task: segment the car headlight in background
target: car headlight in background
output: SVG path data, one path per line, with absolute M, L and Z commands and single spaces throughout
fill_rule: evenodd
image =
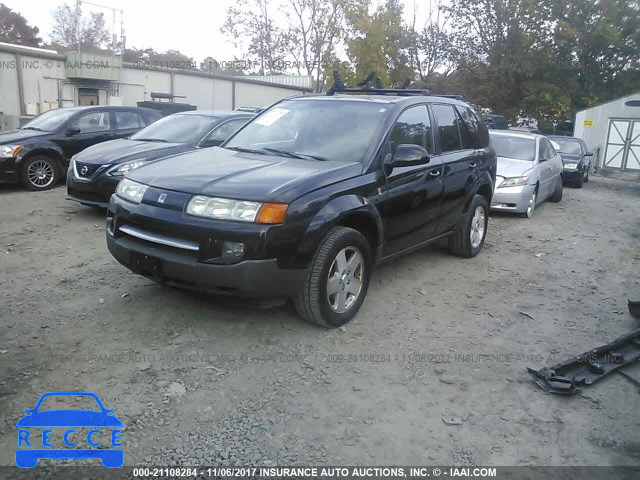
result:
M 120 181 L 116 189 L 116 195 L 124 199 L 134 203 L 139 204 L 141 201 L 148 187 L 148 185 L 141 184 L 130 180 L 125 178 Z
M 112 176 L 123 176 L 127 173 L 149 162 L 146 160 L 140 159 L 142 160 L 129 161 L 122 164 L 117 165 L 109 169 L 107 173 Z
M 186 213 L 190 215 L 202 217 L 269 224 L 274 224 L 283 223 L 288 205 L 280 203 L 262 203 L 256 202 L 213 197 L 201 196 L 200 195 L 192 197 L 187 206 Z
M 11 157 L 16 158 L 18 154 L 24 147 L 23 145 L 5 145 L 0 147 L 0 156 L 5 157 Z
M 564 165 L 564 169 L 567 170 L 574 170 L 578 168 L 578 164 L 574 163 L 565 163 Z
M 512 187 L 519 186 L 523 186 L 528 184 L 529 177 L 527 176 L 525 177 L 517 177 L 505 178 L 502 183 L 497 187 L 499 188 Z

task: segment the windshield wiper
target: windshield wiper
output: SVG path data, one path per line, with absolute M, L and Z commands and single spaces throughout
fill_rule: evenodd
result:
M 37 127 L 27 126 L 26 127 L 22 127 L 21 130 L 31 130 L 44 132 L 45 130 L 42 129 Z
M 151 138 L 136 138 L 135 140 L 141 141 L 158 142 L 163 143 L 167 143 L 168 141 L 163 139 Z
M 271 152 L 291 158 L 304 159 L 308 158 L 320 161 L 325 161 L 329 160 L 325 157 L 308 154 L 301 153 L 282 150 L 270 148 L 265 147 L 264 150 L 270 152 Z
M 264 155 L 266 154 L 264 150 L 253 149 L 234 146 L 232 147 L 224 147 L 224 148 L 235 151 L 240 152 L 257 154 Z

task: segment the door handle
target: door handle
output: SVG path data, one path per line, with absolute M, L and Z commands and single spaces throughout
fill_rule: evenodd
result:
M 469 168 L 475 168 L 477 164 L 475 163 L 477 162 L 472 161 L 470 162 L 469 163 Z
M 441 173 L 441 171 L 439 170 L 431 170 L 429 173 L 430 176 L 435 177 L 439 176 Z

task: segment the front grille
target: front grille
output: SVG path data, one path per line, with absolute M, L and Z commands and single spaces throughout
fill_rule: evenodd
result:
M 79 162 L 75 161 L 75 169 L 78 176 L 82 178 L 91 178 L 101 166 L 101 165 Z

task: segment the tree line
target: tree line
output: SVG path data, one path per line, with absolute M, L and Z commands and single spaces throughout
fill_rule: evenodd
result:
M 197 65 L 188 55 L 175 50 L 157 52 L 151 48 L 144 49 L 128 48 L 121 52 L 125 61 L 179 60 L 205 71 L 237 75 L 294 73 L 312 76 L 315 91 L 324 91 L 330 86 L 332 71 L 337 69 L 347 84 L 354 85 L 374 70 L 385 87 L 399 87 L 409 81 L 411 86 L 441 93 L 461 93 L 468 101 L 509 117 L 522 115 L 550 121 L 572 117 L 577 110 L 640 90 L 640 0 L 574 0 L 567 2 L 544 0 L 239 0 L 226 11 L 226 19 L 220 33 L 232 41 L 242 54 L 230 69 L 209 56 Z M 66 47 L 79 43 L 86 49 L 109 47 L 110 37 L 101 13 L 93 13 L 78 27 L 78 15 L 66 5 L 53 11 L 52 43 Z M 0 41 L 41 45 L 38 28 L 29 26 L 22 17 L 0 3 Z

